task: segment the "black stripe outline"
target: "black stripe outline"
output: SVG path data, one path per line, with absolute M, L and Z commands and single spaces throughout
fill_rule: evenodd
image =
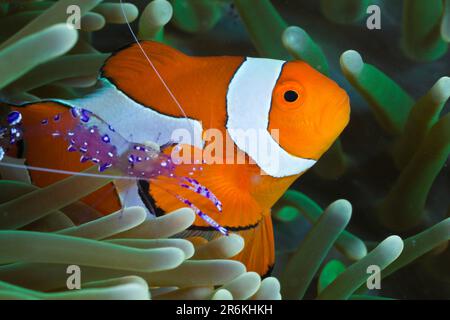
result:
M 269 130 L 270 122 L 270 116 L 273 106 L 273 90 L 272 92 L 270 104 L 270 107 L 268 113 L 268 118 L 267 131 Z M 285 61 L 282 66 L 279 74 L 275 83 L 274 90 L 279 80 L 280 79 L 283 72 L 284 68 L 287 63 L 286 61 Z M 280 144 L 277 142 L 278 145 L 282 148 Z

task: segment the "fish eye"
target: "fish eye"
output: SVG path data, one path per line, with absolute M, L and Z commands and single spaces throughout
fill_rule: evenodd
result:
M 295 102 L 298 98 L 299 96 L 297 92 L 293 90 L 289 90 L 284 93 L 284 97 L 285 101 L 290 102 L 290 103 Z

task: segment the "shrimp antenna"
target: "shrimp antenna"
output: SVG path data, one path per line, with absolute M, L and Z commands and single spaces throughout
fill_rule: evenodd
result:
M 9 163 L 5 162 L 0 162 L 0 167 L 7 167 L 15 169 L 25 169 L 33 171 L 38 171 L 43 172 L 54 173 L 64 175 L 73 175 L 90 177 L 107 179 L 122 180 L 131 180 L 138 181 L 140 178 L 129 176 L 122 176 L 116 175 L 98 174 L 90 173 L 55 169 L 43 167 L 26 165 L 22 164 Z
M 176 97 L 167 84 L 164 79 L 143 48 L 138 39 L 130 24 L 123 7 L 123 2 L 124 1 L 120 0 L 121 10 L 124 18 L 132 36 L 137 44 L 151 67 L 154 71 L 161 82 L 164 86 L 166 90 L 169 94 L 171 98 L 175 103 L 182 113 L 183 115 L 186 119 L 188 118 L 184 110 Z

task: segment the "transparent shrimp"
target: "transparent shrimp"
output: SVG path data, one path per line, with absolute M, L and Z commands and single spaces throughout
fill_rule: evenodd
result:
M 152 181 L 183 203 L 192 208 L 197 215 L 222 234 L 228 235 L 228 231 L 201 210 L 190 201 L 164 188 L 163 183 L 173 183 L 198 194 L 212 202 L 218 212 L 222 212 L 222 204 L 210 190 L 191 177 L 180 177 L 175 174 L 176 164 L 169 155 L 149 145 L 133 143 L 123 137 L 111 126 L 99 117 L 87 110 L 79 108 L 70 108 L 70 121 L 64 121 L 64 127 L 58 125 L 62 119 L 63 115 L 57 114 L 50 119 L 42 119 L 40 125 L 51 137 L 64 139 L 67 143 L 67 152 L 76 152 L 80 154 L 80 163 L 91 162 L 97 166 L 100 173 L 111 169 L 132 180 L 141 180 Z M 5 153 L 10 147 L 22 139 L 23 131 L 21 125 L 22 115 L 16 110 L 8 114 L 6 124 L 0 127 L 0 138 L 1 154 Z M 160 176 L 170 177 L 170 180 L 162 182 L 156 178 Z

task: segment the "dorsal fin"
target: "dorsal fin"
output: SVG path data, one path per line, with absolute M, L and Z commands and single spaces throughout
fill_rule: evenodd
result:
M 142 41 L 139 43 L 134 43 L 112 54 L 106 61 L 101 70 L 101 75 L 115 81 L 123 81 L 127 78 L 129 78 L 131 73 L 135 77 L 140 75 L 147 78 L 149 72 L 154 73 L 147 59 L 141 49 L 142 48 L 158 70 L 164 68 L 164 66 L 169 65 L 175 67 L 183 64 L 183 60 L 188 59 L 190 57 L 171 47 L 158 42 L 150 41 Z
M 168 86 L 173 78 L 173 71 L 178 69 L 185 64 L 189 57 L 174 49 L 161 43 L 148 41 L 143 41 L 139 43 L 135 43 L 113 54 L 106 62 L 102 68 L 101 75 L 109 80 L 128 96 L 144 106 L 153 107 L 155 101 L 152 97 L 156 95 L 167 97 L 171 106 L 176 104 L 171 97 L 164 85 L 158 77 L 151 64 L 151 62 Z M 170 115 L 179 117 L 183 116 L 182 112 L 177 108 L 170 108 L 170 113 L 166 110 Z
M 167 115 L 178 117 L 184 117 L 183 113 L 158 76 L 147 59 L 149 58 L 183 109 L 187 117 L 203 121 L 207 126 L 219 127 L 225 119 L 225 100 L 229 82 L 236 70 L 243 61 L 243 57 L 190 57 L 179 51 L 161 43 L 149 41 L 142 41 L 138 44 L 134 44 L 116 53 L 109 58 L 102 69 L 102 76 L 109 79 L 120 90 L 137 102 Z M 141 45 L 145 55 L 139 45 Z

